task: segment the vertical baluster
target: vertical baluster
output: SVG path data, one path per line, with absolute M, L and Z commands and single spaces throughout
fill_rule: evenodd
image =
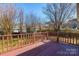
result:
M 67 33 L 67 42 L 68 44 L 69 37 Z
M 17 42 L 18 40 L 17 44 L 17 48 L 19 48 L 19 35 L 15 35 L 17 36 Z
M 77 35 L 76 37 L 76 46 L 77 44 Z
M 66 35 L 65 37 L 65 44 L 66 42 Z
M 29 42 L 30 40 L 30 32 L 29 34 Z M 31 42 L 30 41 L 30 43 L 31 43 Z
M 20 44 L 22 48 L 22 34 L 20 34 Z
M 30 34 L 30 38 L 32 44 L 32 42 L 31 33 Z
M 70 45 L 71 43 L 72 35 L 71 37 L 70 35 Z
M 31 32 L 30 35 L 31 43 L 32 43 Z
M 5 45 L 4 40 L 4 36 L 2 36 L 2 53 L 3 53 L 5 48 L 4 47 L 4 43 Z
M 28 39 L 30 45 L 29 33 L 28 34 Z
M 69 34 L 68 45 L 70 41 L 70 36 Z
M 19 44 L 21 48 L 21 33 L 19 36 L 19 41 L 20 39 Z
M 29 43 L 30 45 L 30 41 L 29 34 L 28 32 L 28 37 Z
M 22 40 L 23 42 L 22 41 L 24 47 L 24 33 L 22 36 Z
M 63 36 L 64 38 L 63 37 L 65 43 L 65 36 Z
M 5 37 L 7 40 L 7 52 L 8 50 L 8 40 L 9 42 L 8 37 L 6 34 Z
M 66 42 L 66 35 L 65 37 L 65 44 Z
M 28 37 L 26 33 L 26 41 L 25 39 L 26 43 L 27 45 L 28 43 Z
M 32 44 L 33 42 L 32 33 L 30 34 L 31 42 Z
M 68 35 L 67 33 L 66 40 L 66 44 L 68 40 Z
M 27 32 L 27 36 L 28 44 L 29 44 L 28 34 Z
M 36 40 L 36 33 L 34 33 L 34 43 Z
M 48 31 L 47 33 L 47 41 L 48 39 Z
M 22 48 L 23 46 L 23 33 L 22 35 Z
M 68 35 L 67 33 L 66 40 L 66 44 L 68 41 Z
M 73 37 L 73 45 L 74 43 L 74 35 Z
M 64 44 L 64 40 L 65 40 L 63 35 L 63 42 Z
M 26 46 L 26 34 L 24 34 L 24 46 Z
M 44 34 L 44 35 L 46 41 L 46 31 Z
M 13 38 L 11 34 L 10 38 L 11 36 L 11 51 L 13 48 Z
M 67 33 L 66 39 L 66 43 L 68 43 L 68 35 Z
M 63 44 L 64 42 L 64 35 L 63 37 Z
M 23 34 L 23 44 L 25 47 L 25 34 Z
M 12 37 L 12 46 L 14 50 L 14 34 Z
M 34 38 L 34 33 L 32 33 L 33 43 L 34 45 L 35 36 Z
M 29 34 L 28 32 L 28 37 L 29 43 L 30 45 L 30 41 Z

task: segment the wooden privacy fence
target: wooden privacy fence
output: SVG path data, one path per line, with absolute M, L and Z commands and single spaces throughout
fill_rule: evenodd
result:
M 48 35 L 48 33 L 46 32 L 42 32 L 44 33 L 40 32 L 38 33 L 30 33 L 24 34 L 20 34 L 6 35 L 0 35 L 0 54 L 7 52 L 11 50 L 12 50 L 24 47 L 25 46 L 32 44 L 36 42 L 42 41 L 47 39 Z
M 79 34 L 77 33 L 69 33 L 59 32 L 59 42 L 67 43 L 72 44 L 79 45 Z M 50 32 L 52 33 L 48 33 L 49 37 L 49 39 L 56 41 L 57 39 L 57 33 L 55 32 Z

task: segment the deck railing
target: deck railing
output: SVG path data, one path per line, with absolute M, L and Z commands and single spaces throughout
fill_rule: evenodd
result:
M 79 34 L 77 33 L 71 33 L 59 32 L 59 42 L 66 43 L 70 44 L 79 45 Z M 52 32 L 50 33 L 49 34 L 49 39 L 56 41 L 57 39 L 57 33 L 56 32 Z
M 20 34 L 6 35 L 0 35 L 0 54 L 7 52 L 11 50 L 12 50 L 16 49 L 21 48 L 28 45 L 33 44 L 36 42 L 42 41 L 47 39 L 48 35 L 47 32 L 42 32 L 44 33 L 40 32 L 38 33 L 32 33 Z
M 50 32 L 52 33 L 46 32 L 38 32 L 36 33 L 32 33 L 20 34 L 6 35 L 0 35 L 0 54 L 13 50 L 21 48 L 35 43 L 36 42 L 38 42 L 49 39 L 50 40 L 55 40 L 56 42 L 57 38 L 57 33 L 55 32 Z M 79 34 L 73 33 L 59 33 L 59 42 L 70 44 L 72 44 L 79 45 Z

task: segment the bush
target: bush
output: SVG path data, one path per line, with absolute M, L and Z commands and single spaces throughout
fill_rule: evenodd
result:
M 28 27 L 27 29 L 27 33 L 31 33 L 32 32 L 31 28 Z
M 49 29 L 45 30 L 39 30 L 36 32 L 54 32 L 54 30 L 50 30 Z
M 73 31 L 71 29 L 67 28 L 60 31 L 62 32 L 66 32 L 71 33 Z
M 4 34 L 1 30 L 0 33 L 0 35 L 3 35 Z

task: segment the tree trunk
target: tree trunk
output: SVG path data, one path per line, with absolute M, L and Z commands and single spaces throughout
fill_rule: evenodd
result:
M 57 43 L 59 43 L 59 31 L 57 31 Z

